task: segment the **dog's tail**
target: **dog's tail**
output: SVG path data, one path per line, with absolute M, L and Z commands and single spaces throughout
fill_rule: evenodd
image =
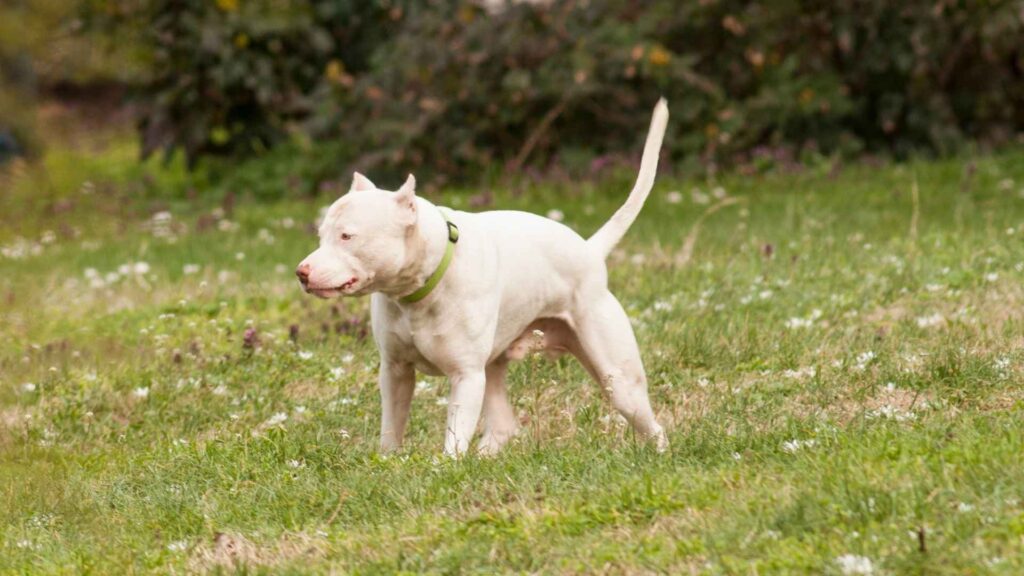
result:
M 652 188 L 656 174 L 660 150 L 669 115 L 666 100 L 662 97 L 655 106 L 651 123 L 644 147 L 639 174 L 635 184 L 625 204 L 595 233 L 588 239 L 588 243 L 595 247 L 606 257 L 621 239 L 639 214 Z

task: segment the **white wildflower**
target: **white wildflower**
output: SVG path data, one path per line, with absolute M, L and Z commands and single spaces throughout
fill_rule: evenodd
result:
M 28 383 L 24 383 L 22 386 L 22 390 L 27 393 L 31 393 L 33 392 L 37 389 L 36 384 L 29 382 Z
M 265 421 L 265 426 L 270 427 L 276 426 L 281 424 L 288 419 L 288 414 L 284 412 L 277 412 Z
M 846 554 L 836 558 L 836 562 L 842 574 L 846 576 L 866 576 L 874 574 L 874 566 L 871 560 L 867 557 L 850 554 Z
M 899 407 L 889 404 L 885 404 L 876 409 L 870 410 L 865 414 L 868 419 L 889 419 L 898 422 L 912 421 L 916 418 L 916 414 L 912 411 L 905 410 Z
M 915 320 L 919 328 L 929 328 L 939 326 L 945 323 L 945 317 L 940 313 L 936 313 L 931 315 L 919 317 Z
M 183 275 L 193 275 L 201 271 L 201 267 L 197 264 L 190 264 L 192 263 L 183 265 Z
M 297 353 L 298 358 L 305 361 L 313 358 L 313 353 L 309 351 L 302 350 Z
M 678 204 L 682 201 L 683 197 L 682 193 L 678 191 L 671 191 L 666 194 L 666 199 L 667 203 L 672 204 Z
M 872 351 L 869 350 L 858 355 L 856 358 L 854 369 L 861 371 L 865 370 L 868 364 L 872 362 L 876 358 L 876 354 Z
M 796 317 L 792 317 L 786 321 L 786 327 L 792 329 L 797 329 L 810 328 L 813 324 L 813 320 Z
M 796 380 L 802 380 L 815 377 L 816 375 L 816 368 L 810 366 L 808 367 L 803 367 L 796 369 L 786 369 L 782 374 L 784 377 Z
M 148 397 L 150 391 L 148 387 L 138 387 L 133 390 L 132 394 L 137 398 L 143 399 Z
M 556 209 L 552 209 L 547 212 L 547 218 L 548 218 L 557 222 L 562 222 L 564 219 L 564 213 L 560 210 Z
M 181 552 L 187 549 L 189 543 L 185 540 L 180 540 L 178 541 L 172 542 L 167 545 L 167 550 L 173 552 Z
M 793 454 L 805 448 L 813 448 L 817 443 L 815 439 L 794 439 L 784 442 L 782 445 L 782 450 L 787 453 Z

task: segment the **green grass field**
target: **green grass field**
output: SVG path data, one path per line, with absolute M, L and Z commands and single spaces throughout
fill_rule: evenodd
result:
M 572 359 L 531 358 L 514 365 L 509 383 L 524 431 L 500 457 L 441 459 L 447 385 L 441 379 L 420 379 L 405 450 L 388 458 L 378 455 L 377 355 L 368 332 L 367 300 L 321 301 L 302 294 L 291 271 L 317 243 L 310 226 L 329 197 L 257 204 L 240 199 L 225 210 L 218 201 L 167 199 L 185 177 L 174 171 L 134 165 L 131 145 L 96 153 L 54 150 L 42 166 L 10 168 L 0 180 L 0 567 L 4 573 L 180 573 L 205 571 L 287 573 L 396 573 L 1021 574 L 1024 568 L 1024 153 L 887 167 L 812 168 L 798 176 L 728 176 L 714 182 L 660 180 L 638 222 L 611 259 L 611 284 L 635 323 L 658 416 L 670 431 L 671 450 L 661 456 L 635 438 Z M 627 197 L 631 173 L 595 185 L 540 187 L 518 196 L 495 190 L 494 207 L 563 212 L 567 224 L 588 235 Z M 471 190 L 433 197 L 454 207 L 466 207 Z M 395 187 L 401 175 L 374 175 L 377 182 Z

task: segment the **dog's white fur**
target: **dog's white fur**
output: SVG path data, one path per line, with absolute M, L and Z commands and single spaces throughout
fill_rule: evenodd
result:
M 385 192 L 356 172 L 350 192 L 331 205 L 320 229 L 320 246 L 300 264 L 298 273 L 307 291 L 321 297 L 371 294 L 372 329 L 381 357 L 379 381 L 382 404 L 381 447 L 384 452 L 400 447 L 408 420 L 416 370 L 449 377 L 450 387 L 444 451 L 453 457 L 467 452 L 482 410 L 485 430 L 477 450 L 487 455 L 496 452 L 518 431 L 518 421 L 507 396 L 505 379 L 508 362 L 536 349 L 575 355 L 621 413 L 643 437 L 652 439 L 660 451 L 668 447 L 665 433 L 656 420 L 648 398 L 647 383 L 635 336 L 625 312 L 607 287 L 606 258 L 637 217 L 653 185 L 668 112 L 664 99 L 656 105 L 644 149 L 639 176 L 625 204 L 588 241 L 560 223 L 529 213 L 514 211 L 454 212 L 451 217 L 461 231 L 453 259 L 443 279 L 427 297 L 417 303 L 402 303 L 400 298 L 419 289 L 438 266 L 445 251 L 448 233 L 443 216 L 435 206 L 415 195 L 415 179 L 411 176 L 397 192 Z

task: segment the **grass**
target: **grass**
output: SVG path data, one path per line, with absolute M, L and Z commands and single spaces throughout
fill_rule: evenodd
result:
M 405 451 L 387 459 L 377 454 L 376 352 L 368 336 L 366 300 L 322 302 L 300 294 L 291 269 L 316 243 L 309 226 L 329 197 L 227 206 L 167 196 L 187 181 L 178 171 L 134 164 L 131 146 L 114 145 L 102 152 L 56 151 L 39 166 L 10 169 L 0 184 L 0 569 L 6 573 L 248 572 L 625 573 L 1019 574 L 1024 568 L 1024 422 L 1022 303 L 1024 299 L 1024 152 L 882 168 L 812 169 L 799 175 L 727 176 L 716 182 L 660 181 L 639 220 L 611 261 L 611 285 L 634 321 L 658 414 L 670 431 L 671 451 L 661 456 L 636 440 L 573 361 L 531 358 L 514 366 L 509 382 L 524 433 L 497 459 L 442 460 L 445 382 L 421 379 Z M 630 186 L 628 173 L 596 186 L 541 186 L 518 197 L 496 191 L 495 205 L 544 213 L 558 208 L 576 230 L 588 235 L 623 201 Z M 467 204 L 468 190 L 436 197 L 454 207 Z

